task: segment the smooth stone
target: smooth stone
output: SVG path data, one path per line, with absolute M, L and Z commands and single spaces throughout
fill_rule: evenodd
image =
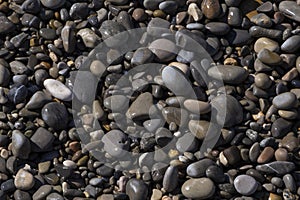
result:
M 5 34 L 10 33 L 14 31 L 16 27 L 6 16 L 0 16 L 0 21 L 1 27 L 0 34 Z
M 254 81 L 256 86 L 262 89 L 267 89 L 272 85 L 272 81 L 267 74 L 263 73 L 259 73 L 255 75 L 255 77 Z
M 115 5 L 124 5 L 128 3 L 128 0 L 107 0 L 107 2 L 109 2 Z
M 289 134 L 288 135 L 284 137 L 280 143 L 281 143 L 282 147 L 286 148 L 288 151 L 292 152 L 296 149 L 298 148 L 299 144 L 299 139 L 294 136 L 295 135 Z
M 0 86 L 2 87 L 4 87 L 8 86 L 10 79 L 10 73 L 8 69 L 2 65 L 0 63 Z
M 173 135 L 168 129 L 161 127 L 163 128 L 159 128 L 156 132 L 155 135 L 155 139 L 156 143 L 161 147 L 165 147 L 164 146 L 168 145 L 168 143 L 173 139 Z
M 234 7 L 238 7 L 241 2 L 241 0 L 225 0 L 226 5 L 229 6 Z
M 186 110 L 178 108 L 172 107 L 166 107 L 162 109 L 162 114 L 167 123 L 170 124 L 172 122 L 173 122 L 177 125 L 181 127 L 183 126 L 183 127 L 187 125 L 188 117 L 188 112 Z
M 293 68 L 285 74 L 282 78 L 283 81 L 285 81 L 289 82 L 297 78 L 299 73 L 297 69 L 295 68 Z
M 202 0 L 201 6 L 201 10 L 203 14 L 204 14 L 206 18 L 211 19 L 217 18 L 220 14 L 221 12 L 221 7 L 219 1 L 220 0 L 204 0 L 203 2 Z
M 222 94 L 212 99 L 211 104 L 213 109 L 216 109 L 217 113 L 216 119 L 218 123 L 218 124 L 223 125 L 224 123 L 224 127 L 230 127 L 240 123 L 243 121 L 243 109 L 241 105 L 233 96 Z M 226 110 L 226 113 L 224 113 L 224 110 Z
M 167 192 L 171 192 L 176 189 L 176 188 L 178 184 L 178 171 L 177 167 L 171 166 L 169 166 L 166 171 L 163 179 L 163 187 Z
M 285 119 L 289 120 L 293 120 L 297 118 L 298 116 L 298 112 L 295 110 L 290 110 L 292 111 L 286 110 L 278 110 L 278 112 L 279 116 Z
M 160 119 L 152 119 L 145 121 L 143 124 L 143 125 L 147 131 L 151 132 L 155 132 L 156 130 L 164 125 L 164 122 Z
M 223 151 L 223 154 L 227 161 L 229 165 L 235 165 L 241 161 L 242 159 L 241 157 L 239 148 L 236 146 L 232 146 L 228 148 Z
M 261 164 L 269 162 L 273 157 L 274 155 L 274 149 L 271 147 L 266 147 L 261 153 L 257 160 L 257 163 Z
M 283 1 L 281 2 L 280 2 L 279 6 L 279 10 L 287 17 L 298 22 L 300 22 L 300 6 L 294 1 Z
M 259 12 L 264 13 L 268 13 L 272 11 L 273 11 L 273 6 L 272 2 L 269 1 L 265 2 L 255 9 Z
M 174 15 L 178 7 L 178 5 L 176 1 L 164 1 L 159 4 L 159 9 L 163 11 L 164 13 L 173 15 L 173 13 Z
M 32 199 L 31 196 L 28 192 L 22 191 L 18 189 L 15 191 L 13 196 L 15 200 L 30 200 Z
M 249 34 L 253 37 L 265 37 L 274 39 L 278 40 L 282 38 L 283 33 L 282 30 L 275 29 L 265 28 L 258 26 L 251 26 L 251 28 L 249 30 Z
M 51 95 L 42 91 L 37 91 L 37 92 L 33 94 L 29 101 L 26 105 L 26 108 L 29 109 L 38 109 L 43 107 L 44 105 L 52 100 Z
M 27 0 L 25 1 L 24 2 L 21 7 L 23 11 L 24 11 L 28 13 L 36 14 L 41 11 L 40 10 L 41 5 L 39 0 Z
M 254 49 L 256 53 L 260 52 L 264 48 L 269 50 L 273 52 L 277 52 L 279 50 L 279 46 L 278 42 L 275 41 L 271 39 L 264 37 L 260 37 L 262 38 L 257 39 L 254 45 Z
M 176 149 L 180 152 L 194 152 L 199 149 L 198 148 L 199 143 L 194 134 L 187 132 L 189 133 L 186 133 L 181 137 L 177 140 L 176 145 Z
M 210 22 L 206 24 L 205 27 L 208 30 L 212 33 L 216 35 L 226 35 L 230 30 L 230 26 L 228 24 L 221 22 Z
M 189 129 L 194 136 L 200 140 L 203 140 L 207 134 L 209 129 L 210 123 L 210 122 L 203 120 L 190 120 L 188 124 Z
M 204 176 L 205 176 L 206 170 L 211 166 L 216 164 L 215 162 L 207 158 L 204 159 L 196 162 L 195 162 L 189 165 L 186 170 L 187 175 L 193 178 L 200 178 Z
M 225 180 L 225 176 L 223 172 L 222 168 L 216 165 L 212 165 L 210 166 L 206 169 L 206 173 L 205 173 L 207 177 L 213 180 L 214 182 L 219 183 L 224 182 Z
M 13 192 L 17 189 L 16 188 L 14 184 L 14 179 L 10 179 L 8 180 L 7 180 L 2 183 L 1 184 L 1 191 L 6 192 L 4 193 Z
M 284 42 L 281 46 L 281 50 L 286 52 L 289 53 L 293 53 L 297 52 L 300 48 L 300 37 L 299 35 L 295 35 L 288 38 L 288 39 L 284 41 Z
M 31 147 L 30 142 L 25 135 L 20 132 L 20 131 L 14 130 L 12 136 L 12 151 L 13 155 L 17 157 L 17 158 L 24 159 L 28 159 L 29 155 L 31 151 Z
M 90 72 L 91 70 L 92 74 L 98 77 L 102 77 L 106 71 L 107 67 L 104 63 L 99 60 L 95 60 L 91 63 L 90 68 Z
M 17 173 L 15 177 L 14 183 L 17 189 L 24 190 L 29 190 L 34 186 L 35 182 L 35 180 L 32 174 L 27 171 L 23 169 L 20 169 Z
M 259 13 L 255 15 L 250 18 L 250 21 L 254 23 L 259 26 L 266 28 L 270 28 L 272 26 L 272 22 L 271 18 L 266 15 L 266 14 L 263 13 Z
M 118 130 L 111 130 L 103 136 L 102 141 L 104 144 L 104 150 L 111 155 L 111 156 L 120 158 L 126 154 L 130 144 L 127 138 L 127 137 L 122 131 Z
M 148 188 L 146 184 L 142 180 L 136 179 L 133 178 L 128 181 L 126 185 L 126 193 L 129 197 L 130 200 L 143 200 L 147 199 L 148 193 Z
M 98 82 L 94 75 L 91 72 L 87 71 L 78 71 L 77 73 L 73 73 L 71 72 L 72 79 L 74 80 L 75 84 L 76 87 L 73 87 L 72 90 L 73 94 L 75 95 L 77 99 L 83 103 L 90 104 L 94 101 L 95 97 L 97 82 Z M 71 80 L 70 80 L 71 82 L 73 81 Z
M 69 13 L 70 17 L 74 19 L 84 19 L 88 16 L 89 12 L 88 4 L 86 3 L 73 3 L 71 7 Z
M 251 42 L 251 36 L 248 30 L 236 29 L 232 29 L 226 36 L 226 38 L 231 45 L 242 45 L 247 44 Z
M 192 15 L 193 19 L 197 22 L 199 21 L 203 18 L 203 14 L 202 11 L 201 11 L 196 3 L 191 3 L 188 8 L 187 14 L 188 13 L 191 17 Z M 179 19 L 179 21 L 183 21 L 181 20 Z
M 39 32 L 40 36 L 47 40 L 53 40 L 57 37 L 56 35 L 56 31 L 53 29 L 47 28 L 43 28 L 39 30 Z
M 17 75 L 19 74 L 23 74 L 27 73 L 29 69 L 22 63 L 23 62 L 17 61 L 16 60 L 11 62 L 10 61 L 9 65 L 13 74 Z
M 164 1 L 162 0 L 144 0 L 143 2 L 143 6 L 147 9 L 151 10 L 155 10 L 158 9 L 160 3 Z
M 45 8 L 56 9 L 61 7 L 65 4 L 65 0 L 40 0 L 43 6 L 47 7 Z
M 129 100 L 126 96 L 122 95 L 112 95 L 112 96 L 105 98 L 103 103 L 105 107 L 115 112 L 120 111 L 126 109 L 126 105 L 128 105 L 129 101 Z
M 107 46 L 111 47 L 118 46 L 124 43 L 128 38 L 128 34 L 125 32 L 123 31 L 126 31 L 126 28 L 121 24 L 117 22 L 111 20 L 107 20 L 102 23 L 100 28 L 99 28 L 102 38 Z M 122 33 L 123 32 L 125 33 Z
M 257 142 L 255 142 L 251 147 L 249 151 L 249 158 L 251 162 L 256 162 L 258 157 L 259 157 L 260 153 L 260 144 Z
M 62 104 L 56 102 L 52 102 L 47 104 L 43 107 L 41 112 L 42 118 L 48 126 L 56 130 L 60 130 L 65 129 L 68 127 L 68 113 L 66 107 Z
M 158 40 L 154 40 L 149 46 L 150 51 L 151 50 L 154 55 L 156 55 L 157 59 L 162 62 L 168 62 L 174 59 L 175 58 L 178 51 L 178 50 L 175 44 L 171 40 L 165 39 L 156 39 Z
M 76 47 L 76 37 L 74 29 L 74 25 L 69 23 L 67 23 L 63 28 L 61 31 L 61 37 L 64 49 L 67 53 L 73 53 Z
M 27 97 L 28 93 L 28 88 L 27 90 L 26 86 L 22 85 L 17 85 L 19 86 L 16 86 L 10 89 L 8 94 L 7 95 L 8 99 L 15 104 L 18 104 L 24 102 Z
M 291 92 L 285 92 L 280 94 L 275 97 L 274 98 L 272 102 L 274 106 L 278 109 L 280 109 L 287 110 L 297 106 L 298 102 L 297 98 L 295 94 Z
M 147 14 L 146 14 L 144 9 L 140 8 L 136 8 L 133 12 L 132 15 L 133 19 L 139 22 L 145 21 L 147 18 Z
M 182 194 L 186 197 L 188 198 L 200 200 L 203 199 L 207 199 L 213 196 L 215 192 L 215 186 L 213 182 L 208 178 L 201 178 L 193 179 L 193 178 L 188 180 L 182 185 L 181 190 Z
M 77 32 L 77 36 L 80 36 L 86 47 L 91 48 L 92 48 L 96 47 L 100 40 L 100 38 L 95 32 L 88 28 L 83 28 L 85 29 L 82 29 Z
M 292 192 L 295 193 L 297 189 L 297 186 L 295 180 L 291 174 L 287 174 L 283 176 L 283 181 L 285 185 L 286 188 Z
M 230 7 L 228 13 L 227 21 L 230 26 L 235 26 L 237 27 L 241 25 L 242 21 L 242 14 L 239 8 L 237 7 Z
M 222 81 L 227 84 L 241 84 L 248 76 L 248 72 L 243 68 L 238 66 L 228 65 L 218 65 L 211 67 L 208 71 L 208 75 L 213 78 L 218 80 Z
M 258 187 L 258 185 L 256 181 L 253 177 L 246 175 L 240 175 L 236 177 L 234 181 L 234 186 L 238 193 L 243 194 L 241 195 L 246 195 L 248 196 L 254 194 Z
M 185 97 L 192 96 L 194 93 L 193 89 L 191 86 L 188 77 L 175 67 L 169 66 L 168 66 L 164 68 L 162 72 L 162 79 L 167 88 L 173 92 L 176 96 L 187 96 Z
M 283 175 L 291 172 L 296 168 L 294 163 L 285 161 L 275 161 L 273 162 L 261 165 L 257 165 L 256 167 L 256 171 L 257 170 L 264 173 L 271 174 L 276 173 L 274 174 Z
M 40 152 L 51 151 L 53 147 L 52 145 L 55 138 L 54 138 L 53 134 L 49 132 L 49 131 L 42 127 L 39 127 L 35 132 L 30 139 L 32 143 L 32 152 Z
M 273 122 L 271 129 L 272 136 L 276 138 L 280 138 L 286 135 L 290 130 L 293 124 L 293 123 L 282 118 L 279 118 Z
M 154 55 L 151 50 L 147 49 L 149 48 L 142 47 L 140 48 L 138 48 L 134 53 L 131 60 L 131 64 L 135 66 L 142 65 L 142 64 L 151 63 L 154 59 Z
M 282 60 L 282 59 L 278 54 L 267 49 L 262 49 L 258 54 L 257 56 L 263 63 L 273 65 L 279 64 Z
M 189 111 L 196 114 L 205 114 L 210 112 L 211 108 L 209 103 L 208 102 L 200 101 L 192 99 L 188 99 L 184 101 L 184 107 Z
M 70 101 L 72 98 L 72 92 L 69 88 L 59 81 L 58 81 L 54 79 L 46 79 L 43 84 L 44 86 L 50 94 L 54 97 L 64 101 Z
M 170 31 L 169 29 L 170 25 L 171 25 L 169 21 L 159 18 L 152 18 L 149 22 L 147 28 L 147 33 L 152 36 L 160 37 L 165 33 L 169 33 Z M 151 1 L 153 0 L 149 0 Z
M 46 199 L 47 200 L 64 200 L 64 197 L 57 193 L 52 193 L 48 195 Z
M 49 195 L 50 194 L 52 190 L 52 186 L 48 185 L 43 185 L 37 190 L 36 190 L 32 197 L 33 200 L 42 200 L 46 198 L 48 194 Z
M 140 95 L 138 97 L 130 106 L 126 113 L 126 116 L 131 119 L 134 120 L 144 120 L 149 118 L 149 111 L 151 107 L 152 105 L 153 107 L 153 97 L 151 93 L 147 92 L 145 93 L 143 93 Z

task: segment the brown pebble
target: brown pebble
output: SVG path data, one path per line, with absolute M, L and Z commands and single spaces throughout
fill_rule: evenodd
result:
M 221 11 L 220 6 L 219 0 L 203 0 L 201 5 L 201 9 L 203 13 L 206 17 L 207 18 L 209 19 L 213 19 L 219 16 Z
M 266 147 L 261 153 L 257 160 L 258 163 L 263 164 L 261 163 L 266 163 L 272 159 L 274 155 L 274 149 L 271 147 Z
M 282 148 L 278 148 L 275 152 L 275 159 L 278 161 L 287 161 L 288 159 L 288 153 L 286 149 Z
M 139 22 L 143 21 L 147 19 L 147 15 L 144 10 L 145 9 L 137 8 L 133 11 L 132 16 L 137 22 Z
M 269 198 L 268 200 L 282 200 L 282 197 L 276 194 L 272 193 L 270 193 Z

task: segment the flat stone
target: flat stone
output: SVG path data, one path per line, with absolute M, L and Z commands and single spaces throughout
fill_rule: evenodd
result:
M 62 7 L 65 3 L 65 0 L 41 0 L 42 5 L 46 7 L 46 8 L 55 9 Z
M 52 144 L 53 144 L 54 139 L 55 139 L 52 133 L 49 132 L 49 131 L 42 127 L 39 127 L 35 132 L 30 139 L 33 144 L 32 147 L 32 151 L 35 152 L 40 152 L 51 151 L 53 148 Z
M 22 85 L 18 85 L 10 89 L 8 94 L 7 96 L 9 100 L 15 104 L 18 104 L 24 102 L 28 94 L 28 88 L 27 90 L 26 86 Z
M 221 22 L 210 22 L 206 24 L 205 27 L 208 30 L 212 33 L 216 35 L 226 35 L 230 30 L 230 26 L 228 24 Z
M 124 5 L 128 3 L 128 0 L 109 0 L 107 1 L 115 5 Z
M 178 184 L 178 171 L 177 167 L 171 166 L 169 166 L 166 171 L 163 179 L 163 187 L 167 192 L 171 192 L 176 189 L 176 188 Z
M 225 127 L 230 127 L 242 122 L 243 120 L 243 109 L 241 105 L 233 96 L 221 94 L 222 95 L 216 96 L 218 97 L 213 98 L 211 102 L 212 108 L 216 109 L 217 113 L 216 119 L 218 123 L 223 125 L 223 123 Z M 226 110 L 226 113 L 224 113 L 224 110 Z
M 251 17 L 250 21 L 256 24 L 257 25 L 262 27 L 269 28 L 273 25 L 271 18 L 266 15 L 267 14 L 261 13 L 259 13 Z
M 286 148 L 287 149 L 291 152 L 293 152 L 297 147 L 298 149 L 299 143 L 299 139 L 294 136 L 295 135 L 289 134 L 288 135 L 284 137 L 280 143 L 281 143 L 282 147 Z
M 282 60 L 282 58 L 276 53 L 264 48 L 265 49 L 263 49 L 259 52 L 257 56 L 263 63 L 273 65 L 279 64 Z
M 42 200 L 46 198 L 48 194 L 50 194 L 52 190 L 52 186 L 48 185 L 44 185 L 42 186 L 33 194 L 32 199 L 35 200 Z
M 286 52 L 289 53 L 293 53 L 297 52 L 300 48 L 300 37 L 299 35 L 295 35 L 288 38 L 288 39 L 284 41 L 284 42 L 281 46 L 281 50 Z M 299 7 L 300 9 L 300 6 Z
M 188 114 L 186 110 L 174 107 L 167 107 L 162 110 L 162 114 L 167 123 L 170 124 L 172 122 L 179 126 L 187 126 Z
M 54 79 L 46 79 L 43 84 L 44 84 L 44 86 L 50 94 L 54 97 L 64 101 L 70 101 L 72 98 L 72 91 L 62 83 L 61 82 Z
M 264 173 L 269 174 L 274 174 L 274 173 L 279 175 L 283 175 L 292 172 L 295 168 L 295 164 L 291 162 L 283 161 L 275 161 L 273 162 L 261 165 L 256 166 L 256 170 L 257 170 Z
M 133 178 L 128 181 L 126 185 L 126 193 L 129 197 L 129 199 L 136 200 L 143 200 L 147 199 L 148 193 L 148 188 L 147 186 L 142 180 L 136 179 Z
M 200 140 L 203 140 L 207 134 L 209 129 L 210 123 L 210 122 L 203 120 L 190 120 L 188 124 L 189 129 L 194 136 Z
M 64 200 L 64 196 L 63 198 L 60 194 L 56 193 L 52 193 L 48 195 L 46 199 L 47 200 Z
M 173 13 L 174 15 L 178 7 L 178 5 L 176 1 L 164 1 L 159 4 L 159 9 L 163 11 L 164 13 L 173 15 Z
M 40 10 L 41 4 L 39 0 L 28 0 L 24 1 L 24 2 L 21 7 L 23 11 L 28 12 L 26 13 L 38 14 L 36 13 L 40 12 Z
M 196 114 L 205 114 L 210 112 L 211 108 L 209 103 L 207 102 L 200 101 L 191 99 L 188 99 L 184 101 L 184 107 L 189 111 Z
M 125 154 L 129 148 L 130 143 L 129 142 L 126 135 L 121 131 L 119 130 L 111 130 L 103 136 L 102 141 L 104 144 L 104 150 L 112 156 L 114 157 L 118 157 L 120 158 L 125 155 Z
M 275 97 L 274 98 L 272 102 L 274 106 L 278 109 L 280 109 L 287 110 L 297 106 L 298 102 L 297 98 L 295 94 L 291 92 L 285 92 L 280 94 Z
M 206 170 L 209 167 L 216 164 L 215 162 L 207 158 L 204 159 L 196 162 L 195 162 L 189 165 L 186 170 L 187 175 L 193 178 L 199 178 L 205 176 Z
M 29 155 L 31 151 L 31 147 L 30 142 L 20 131 L 14 130 L 12 136 L 12 151 L 13 155 L 21 159 L 28 159 Z
M 23 169 L 20 169 L 17 173 L 15 177 L 14 183 L 17 189 L 24 190 L 29 190 L 34 186 L 35 182 L 35 180 L 32 174 L 27 171 Z
M 129 103 L 129 99 L 126 96 L 122 95 L 113 95 L 104 99 L 104 103 L 103 103 L 106 108 L 110 109 L 115 112 L 120 111 L 126 109 L 126 105 L 130 104 Z
M 47 28 L 43 28 L 39 30 L 39 32 L 40 36 L 47 40 L 53 40 L 57 37 L 56 32 L 54 29 Z
M 261 153 L 257 160 L 257 163 L 261 163 L 260 164 L 269 162 L 273 157 L 274 155 L 274 149 L 271 147 L 266 147 Z
M 131 60 L 131 64 L 135 66 L 142 65 L 142 64 L 151 63 L 154 59 L 154 55 L 148 48 L 142 47 L 140 48 L 138 48 L 134 53 Z
M 46 123 L 47 125 L 56 130 L 60 130 L 65 129 L 68 127 L 68 113 L 66 107 L 62 104 L 56 102 L 52 102 L 47 104 L 42 108 L 41 114 L 43 119 Z
M 14 31 L 16 27 L 6 16 L 0 16 L 0 21 L 1 27 L 0 34 L 5 34 L 10 33 Z
M 26 105 L 26 108 L 29 109 L 38 109 L 43 107 L 44 105 L 52 100 L 51 95 L 42 91 L 37 91 L 37 92 L 33 94 L 29 101 Z
M 242 45 L 247 44 L 251 42 L 251 36 L 248 30 L 236 29 L 232 29 L 226 36 L 226 37 L 228 41 L 231 45 Z
M 18 188 L 14 193 L 13 197 L 14 197 L 15 200 L 30 200 L 32 199 L 30 194 L 28 192 L 19 190 Z
M 156 39 L 158 40 L 154 40 L 149 46 L 149 49 L 154 53 L 152 54 L 156 55 L 157 59 L 162 62 L 168 62 L 175 58 L 177 53 L 178 53 L 178 50 L 175 44 L 175 43 L 170 40 L 166 39 Z
M 246 175 L 240 175 L 235 178 L 234 183 L 235 188 L 240 194 L 249 196 L 250 195 L 254 193 L 257 189 L 258 188 L 258 184 L 254 178 L 250 176 Z
M 228 15 L 227 20 L 228 24 L 232 26 L 236 26 L 237 27 L 241 25 L 242 21 L 242 17 L 243 17 L 241 12 L 239 8 L 237 7 L 229 7 Z
M 149 118 L 149 111 L 151 107 L 152 105 L 153 107 L 153 97 L 151 93 L 148 92 L 140 94 L 137 99 L 132 103 L 127 111 L 126 116 L 131 119 L 136 120 L 144 120 Z
M 279 45 L 278 42 L 275 41 L 271 39 L 264 37 L 260 37 L 262 38 L 257 39 L 254 45 L 254 49 L 256 53 L 260 52 L 261 50 L 265 48 L 273 52 L 275 51 L 276 53 L 279 49 Z
M 169 30 L 170 24 L 170 22 L 166 20 L 159 18 L 152 18 L 148 24 L 147 29 L 147 33 L 153 36 L 155 36 L 160 37 L 162 34 L 170 32 Z M 155 2 L 156 0 L 155 1 L 151 0 L 149 0 Z M 160 1 L 162 0 L 159 0 Z
M 300 22 L 300 6 L 294 1 L 282 1 L 279 5 L 279 10 L 287 17 L 298 22 Z
M 28 72 L 29 70 L 22 62 L 18 61 L 13 61 L 9 63 L 9 65 L 13 74 L 17 75 L 18 74 L 24 74 Z
M 83 28 L 85 29 L 82 29 L 77 32 L 77 36 L 80 36 L 82 39 L 86 47 L 90 48 L 94 48 L 99 43 L 100 39 L 100 38 L 95 32 L 88 28 Z
M 213 196 L 215 192 L 215 187 L 213 182 L 208 178 L 201 178 L 193 179 L 194 178 L 187 180 L 182 186 L 181 191 L 184 196 L 188 198 L 195 199 L 199 199 L 199 200 L 203 199 L 207 199 Z
M 213 78 L 225 82 L 223 83 L 232 84 L 241 84 L 248 76 L 248 72 L 243 68 L 238 66 L 228 65 L 218 65 L 211 67 L 208 71 L 208 75 Z

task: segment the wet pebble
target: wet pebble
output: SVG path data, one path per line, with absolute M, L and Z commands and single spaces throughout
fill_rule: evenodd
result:
M 246 175 L 238 175 L 234 180 L 234 186 L 237 191 L 238 192 L 243 195 L 247 195 L 248 196 L 252 194 L 257 190 L 258 186 L 257 182 L 256 181 L 253 177 Z
M 208 178 L 198 178 L 196 179 L 190 179 L 185 182 L 182 186 L 181 190 L 183 195 L 188 198 L 195 199 L 205 199 L 209 198 L 213 196 L 215 192 L 215 187 L 213 182 Z

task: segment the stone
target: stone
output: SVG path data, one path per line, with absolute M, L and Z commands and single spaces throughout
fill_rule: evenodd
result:
M 28 94 L 28 88 L 27 90 L 26 86 L 22 85 L 18 85 L 10 89 L 8 95 L 7 95 L 9 100 L 15 104 L 18 104 L 24 102 Z
M 97 77 L 99 77 L 99 78 L 103 76 L 106 71 L 107 67 L 104 63 L 99 60 L 95 60 L 91 63 L 90 67 L 90 71 L 93 72 L 91 73 Z
M 170 32 L 169 30 L 170 24 L 170 22 L 166 20 L 159 18 L 152 18 L 148 24 L 147 29 L 147 33 L 153 36 L 155 36 L 160 37 L 162 34 Z M 157 0 L 153 1 L 153 2 L 157 1 Z M 158 0 L 160 1 L 162 1 L 163 0 Z
M 263 63 L 273 65 L 279 64 L 282 60 L 282 59 L 277 53 L 273 52 L 272 52 L 269 50 L 265 48 L 261 50 L 257 55 L 258 59 L 260 59 Z
M 73 53 L 76 47 L 76 37 L 74 29 L 74 25 L 70 23 L 66 23 L 66 24 L 61 31 L 61 37 L 64 49 L 67 53 Z M 52 0 L 48 0 L 50 1 Z M 61 0 L 57 0 L 59 1 Z
M 24 11 L 28 13 L 37 14 L 40 10 L 41 4 L 39 0 L 28 0 L 24 1 L 24 2 L 21 7 L 23 11 Z
M 216 164 L 215 162 L 207 158 L 204 159 L 193 163 L 188 166 L 186 171 L 187 175 L 193 178 L 200 178 L 204 176 L 205 176 L 206 170 L 211 166 Z
M 14 130 L 12 136 L 12 151 L 13 155 L 17 157 L 17 158 L 24 159 L 28 159 L 29 155 L 31 151 L 31 147 L 30 142 L 27 138 L 27 137 L 23 135 L 20 131 L 16 130 Z
M 205 27 L 208 30 L 212 33 L 216 35 L 226 35 L 230 30 L 230 26 L 228 24 L 221 22 L 210 22 L 206 24 Z
M 65 3 L 65 0 L 41 0 L 42 5 L 46 7 L 46 8 L 55 9 L 62 7 Z
M 292 152 L 296 149 L 298 148 L 299 144 L 299 139 L 292 134 L 289 134 L 283 138 L 280 143 L 281 143 L 281 146 L 285 148 L 289 151 Z
M 102 137 L 102 141 L 104 144 L 104 150 L 112 156 L 115 157 L 120 158 L 124 156 L 129 148 L 130 143 L 129 142 L 127 137 L 122 131 L 118 130 L 111 130 Z
M 298 22 L 300 22 L 300 7 L 296 2 L 292 1 L 284 1 L 280 2 L 279 6 L 279 10 L 287 17 Z
M 143 200 L 147 199 L 148 193 L 148 188 L 147 186 L 142 180 L 136 179 L 133 178 L 128 181 L 126 185 L 126 193 L 129 197 L 130 200 Z
M 22 62 L 18 61 L 13 61 L 9 63 L 9 65 L 13 74 L 17 75 L 20 74 L 26 74 L 28 71 L 29 70 Z
M 99 30 L 101 34 L 102 38 L 107 46 L 111 47 L 118 46 L 125 43 L 127 40 L 129 36 L 128 35 L 125 31 L 126 31 L 126 28 L 121 24 L 117 22 L 111 20 L 107 20 L 102 23 L 100 28 Z
M 239 8 L 235 7 L 230 7 L 228 13 L 227 21 L 229 25 L 238 27 L 239 26 L 241 25 L 242 21 L 242 14 Z
M 254 23 L 259 26 L 266 28 L 270 28 L 273 24 L 271 18 L 266 15 L 267 14 L 261 13 L 259 13 L 255 15 L 250 18 L 250 21 Z
M 34 186 L 35 182 L 35 180 L 32 174 L 29 172 L 23 169 L 20 169 L 17 173 L 15 177 L 14 183 L 17 189 L 24 190 L 29 190 Z
M 86 3 L 73 3 L 71 7 L 69 13 L 70 17 L 74 19 L 84 19 L 88 16 L 89 12 L 88 4 Z
M 129 104 L 129 100 L 126 96 L 120 95 L 113 95 L 104 99 L 104 103 L 103 103 L 105 107 L 113 111 L 114 112 L 122 111 L 122 110 L 126 109 L 127 105 Z
M 259 73 L 255 75 L 255 77 L 254 81 L 256 86 L 262 89 L 267 89 L 272 85 L 272 81 L 269 77 L 269 76 L 264 73 Z
M 217 18 L 220 15 L 221 11 L 221 7 L 219 1 L 220 0 L 204 0 L 203 2 L 202 0 L 201 7 L 202 13 L 204 14 L 206 18 L 211 19 Z
M 215 187 L 213 182 L 208 178 L 201 178 L 193 179 L 194 178 L 187 180 L 182 186 L 181 191 L 184 196 L 188 198 L 195 199 L 207 199 L 213 196 L 215 192 Z
M 175 58 L 177 53 L 178 53 L 178 50 L 174 42 L 170 40 L 166 39 L 156 39 L 158 40 L 154 40 L 148 47 L 160 62 L 168 62 Z
M 10 73 L 8 69 L 2 65 L 0 63 L 0 86 L 2 87 L 4 87 L 8 86 L 10 79 Z
M 149 111 L 151 107 L 152 105 L 153 107 L 153 97 L 151 93 L 147 92 L 145 93 L 143 93 L 140 95 L 138 97 L 130 106 L 126 113 L 126 116 L 131 119 L 134 120 L 144 120 L 149 118 Z
M 214 79 L 216 79 L 222 81 L 227 84 L 241 84 L 248 76 L 248 72 L 243 68 L 238 66 L 226 65 L 218 65 L 211 67 L 208 71 L 208 75 Z
M 261 165 L 258 165 L 256 166 L 256 170 L 267 174 L 271 174 L 275 173 L 279 175 L 283 175 L 292 172 L 295 168 L 295 164 L 291 162 L 283 161 L 275 161 L 273 162 Z
M 208 133 L 209 128 L 210 124 L 210 122 L 203 120 L 190 120 L 188 124 L 189 129 L 194 136 L 200 140 L 203 140 Z
M 269 50 L 273 52 L 278 52 L 279 48 L 279 46 L 278 42 L 275 41 L 271 39 L 264 37 L 260 37 L 262 38 L 257 39 L 254 45 L 254 49 L 256 53 L 260 52 L 264 48 Z
M 257 190 L 258 186 L 258 184 L 254 178 L 250 176 L 246 175 L 238 175 L 234 180 L 234 186 L 238 193 L 249 196 L 253 194 Z
M 39 127 L 35 132 L 30 139 L 32 143 L 32 152 L 40 152 L 51 151 L 53 148 L 53 142 L 55 138 L 54 138 L 53 134 L 49 132 L 49 131 L 42 127 Z
M 191 99 L 188 99 L 184 101 L 184 107 L 189 111 L 196 114 L 205 114 L 210 112 L 211 108 L 209 103 L 207 102 L 200 101 Z
M 43 107 L 44 105 L 52 100 L 51 95 L 49 93 L 41 91 L 37 91 L 37 92 L 33 94 L 28 103 L 26 104 L 26 108 L 29 109 L 38 109 Z
M 163 187 L 167 192 L 171 192 L 176 189 L 178 182 L 178 171 L 177 167 L 171 166 L 169 166 L 166 171 L 163 179 Z
M 54 29 L 47 28 L 43 28 L 39 30 L 39 32 L 40 36 L 47 40 L 53 40 L 57 37 L 56 33 Z
M 164 13 L 173 15 L 174 14 L 175 14 L 178 7 L 178 5 L 176 1 L 164 1 L 159 4 L 159 9 L 163 11 Z
M 185 127 L 187 125 L 188 117 L 188 112 L 186 110 L 174 107 L 166 107 L 162 109 L 162 114 L 166 122 L 169 124 L 173 122 L 177 125 L 181 127 Z
M 202 11 L 201 11 L 196 3 L 191 3 L 188 8 L 187 13 L 191 16 L 192 16 L 195 21 L 197 22 L 201 20 L 203 16 L 203 15 Z
M 52 79 L 46 79 L 43 84 L 44 84 L 44 86 L 50 94 L 54 97 L 64 101 L 70 101 L 72 98 L 72 92 L 69 88 L 59 81 Z
M 281 46 L 281 50 L 286 52 L 289 53 L 294 53 L 300 49 L 300 37 L 299 35 L 295 35 L 288 38 L 288 39 L 284 41 L 284 42 Z
M 176 149 L 180 152 L 196 152 L 194 151 L 198 150 L 199 143 L 194 134 L 190 133 L 185 133 L 184 135 L 177 140 L 176 145 Z
M 128 0 L 109 0 L 107 1 L 115 5 L 124 5 L 128 3 Z
M 49 195 L 50 194 L 52 190 L 52 186 L 48 185 L 44 185 L 42 186 L 33 194 L 32 199 L 35 200 L 42 200 L 46 198 L 48 194 Z
M 43 107 L 41 112 L 42 118 L 48 126 L 56 130 L 60 130 L 65 129 L 68 127 L 68 113 L 66 108 L 64 105 L 57 102 L 52 102 L 47 104 Z
M 143 3 L 143 4 L 145 8 L 150 10 L 154 10 L 158 9 L 160 3 L 164 1 L 162 0 L 144 0 Z
M 229 165 L 235 165 L 241 161 L 242 160 L 239 148 L 236 146 L 232 146 L 228 148 L 223 151 L 223 154 L 227 161 Z
M 287 110 L 292 108 L 296 106 L 297 106 L 298 102 L 297 98 L 295 94 L 291 92 L 285 92 L 280 94 L 275 97 L 274 98 L 272 102 L 274 106 L 278 109 L 280 109 Z
M 100 38 L 95 32 L 88 28 L 83 28 L 85 29 L 82 29 L 77 32 L 77 36 L 80 36 L 82 39 L 86 47 L 91 48 L 92 48 L 96 47 L 100 40 Z
M 1 27 L 0 34 L 5 34 L 10 33 L 14 31 L 16 27 L 6 16 L 0 16 L 0 21 Z
M 282 118 L 279 118 L 273 122 L 271 129 L 272 136 L 276 138 L 280 138 L 286 135 L 290 130 L 293 124 L 293 123 Z
M 273 157 L 274 155 L 274 149 L 271 147 L 266 147 L 261 153 L 257 160 L 257 164 L 258 163 L 260 164 L 269 162 Z

